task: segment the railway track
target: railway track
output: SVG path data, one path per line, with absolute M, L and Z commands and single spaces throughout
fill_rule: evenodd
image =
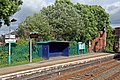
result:
M 108 62 L 107 62 L 100 64 L 96 66 L 90 67 L 86 69 L 85 69 L 78 71 L 80 70 L 76 71 L 74 71 L 71 75 L 71 73 L 66 75 L 66 76 L 55 78 L 58 80 L 65 80 L 70 78 L 74 79 L 75 78 L 77 78 L 73 76 L 78 76 L 76 77 L 83 80 L 87 80 L 96 75 L 94 74 L 93 75 L 93 72 L 96 73 L 94 72 L 98 72 L 105 69 L 105 65 L 106 66 L 113 64 L 114 64 L 114 61 L 110 61 Z M 97 69 L 100 68 L 99 70 Z M 90 73 L 91 72 L 92 72 L 92 74 Z M 82 75 L 81 76 L 81 74 L 82 74 Z M 86 78 L 86 76 L 87 76 L 87 77 Z
M 120 63 L 116 62 L 118 61 L 113 60 L 113 61 L 103 63 L 96 66 L 91 67 L 83 70 L 77 71 L 75 73 L 75 71 L 72 73 L 66 73 L 68 74 L 61 77 L 60 75 L 57 79 L 56 77 L 55 80 L 120 80 L 120 76 L 119 78 L 120 72 Z
M 41 77 L 38 73 L 38 75 L 35 75 L 30 78 L 30 77 L 26 79 L 39 80 L 65 80 L 70 79 L 70 78 L 75 76 L 79 74 L 80 74 L 81 77 L 81 74 L 86 76 L 87 75 L 88 77 L 88 74 L 85 73 L 88 72 L 92 70 L 95 72 L 95 69 L 97 72 L 100 67 L 101 69 L 99 70 L 103 70 L 105 67 L 106 66 L 110 65 L 109 66 L 112 64 L 113 66 L 113 63 L 116 67 L 117 64 L 115 60 L 111 60 L 111 58 L 106 58 L 99 60 L 95 60 L 91 61 L 81 64 L 71 66 L 67 67 L 65 67 L 59 70 L 55 70 L 54 72 L 49 73 L 45 75 L 41 75 Z M 81 80 L 81 78 L 77 79 L 80 80 Z M 72 80 L 74 80 L 73 78 Z M 99 65 L 96 65 L 97 64 Z M 97 66 L 94 66 L 95 65 Z
M 120 79 L 120 71 L 118 72 L 107 79 L 105 80 L 115 80 Z
M 110 60 L 114 57 L 112 56 L 110 56 L 103 54 L 105 55 L 100 55 L 88 57 L 82 58 L 80 59 L 76 58 L 69 60 L 65 61 L 67 62 L 65 63 L 62 62 L 58 64 L 56 65 L 58 66 L 54 65 L 51 67 L 50 65 L 49 69 L 47 68 L 41 68 L 44 70 L 38 69 L 37 69 L 33 71 L 31 69 L 30 73 L 27 74 L 25 73 L 14 75 L 8 76 L 10 77 L 6 76 L 7 78 L 4 77 L 5 79 L 10 80 L 23 80 L 21 79 L 26 80 L 28 79 L 33 80 L 68 80 L 66 79 L 70 80 L 68 79 L 73 80 L 79 80 L 84 79 L 82 80 L 87 80 L 88 77 L 92 78 L 91 79 L 94 77 L 91 77 L 96 75 L 97 77 L 97 72 L 108 69 L 113 68 L 114 68 L 114 66 L 118 66 L 120 67 L 118 63 L 117 64 L 116 60 Z M 104 56 L 108 56 L 108 57 L 101 58 Z M 109 67 L 106 66 L 110 65 L 109 66 Z M 100 58 L 97 57 L 102 57 Z M 113 66 L 111 66 L 112 64 Z M 32 75 L 31 73 L 32 71 Z M 98 74 L 100 74 L 99 72 Z M 118 75 L 117 73 L 116 75 Z M 76 77 L 77 75 L 77 79 Z M 90 73 L 91 72 L 93 73 Z M 102 72 L 101 73 L 102 75 Z
M 91 62 L 89 65 L 88 64 L 83 66 L 82 64 L 82 67 L 78 66 L 80 67 L 74 67 L 70 69 L 65 70 L 60 72 L 55 73 L 51 75 L 49 74 L 50 75 L 41 76 L 33 78 L 31 79 L 34 80 L 90 80 L 91 79 L 92 80 L 92 78 L 95 77 L 95 78 L 99 75 L 106 71 L 111 69 L 117 66 L 119 66 L 120 68 L 120 64 L 115 61 L 116 60 L 113 60 L 109 61 L 103 62 L 99 64 L 99 63 L 96 63 L 92 64 Z M 95 64 L 97 64 L 99 65 L 92 66 Z M 99 80 L 97 79 L 93 79 L 94 80 Z M 106 80 L 104 79 L 99 79 L 102 80 Z M 83 68 L 81 69 L 77 69 L 79 68 Z M 86 66 L 90 66 L 88 67 Z M 116 75 L 118 75 L 117 73 Z

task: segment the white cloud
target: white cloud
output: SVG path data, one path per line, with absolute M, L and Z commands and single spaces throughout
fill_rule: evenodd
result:
M 18 24 L 25 20 L 26 17 L 29 16 L 33 15 L 35 13 L 39 13 L 42 8 L 52 4 L 54 3 L 54 0 L 23 0 L 23 4 L 19 7 L 21 7 L 21 10 L 16 13 L 12 16 L 11 15 L 11 20 L 13 18 L 17 19 L 17 22 L 11 24 L 11 29 L 14 30 L 18 27 Z M 7 28 L 4 24 L 0 30 L 0 34 L 4 34 L 8 33 L 8 26 Z
M 120 16 L 119 18 L 120 14 L 120 1 L 116 1 L 118 2 L 114 2 L 106 6 L 106 9 L 107 11 L 110 15 L 111 24 L 113 27 L 120 26 Z
M 107 5 L 106 10 L 110 13 L 108 14 L 112 14 L 111 15 L 116 13 L 120 11 L 120 1 L 116 2 L 115 2 L 109 5 Z
M 35 13 L 39 13 L 42 8 L 52 4 L 56 1 L 54 0 L 23 0 L 23 5 L 21 5 L 21 10 L 13 15 L 12 18 L 18 19 L 16 20 L 18 21 L 10 26 L 14 26 L 10 28 L 14 30 L 18 27 L 18 23 L 20 23 L 25 20 L 26 17 L 29 16 L 33 15 Z M 110 15 L 110 19 L 112 23 L 112 25 L 117 24 L 119 25 L 120 23 L 120 16 L 119 18 L 120 14 L 119 15 L 120 11 L 120 0 L 70 0 L 75 3 L 76 3 L 78 2 L 82 4 L 98 5 L 101 5 L 104 9 L 105 7 L 105 9 Z M 2 32 L 2 34 L 7 32 L 8 31 L 7 27 L 3 26 L 0 30 L 0 35 Z
M 22 8 L 27 7 L 25 8 L 29 8 L 34 12 L 38 12 L 42 7 L 47 6 L 47 4 L 45 0 L 23 0 L 23 3 Z
M 52 1 L 50 0 L 50 3 L 49 0 L 23 0 L 23 3 L 21 7 L 21 10 L 14 15 L 12 16 L 18 19 L 18 22 L 24 21 L 27 16 L 30 16 L 34 14 L 35 13 L 39 13 L 42 8 L 52 4 L 54 3 L 53 0 Z
M 120 0 L 71 0 L 75 3 L 77 3 L 78 2 L 82 4 L 96 5 L 99 5 L 103 7 L 107 12 L 108 13 L 110 14 L 111 25 L 114 27 L 116 26 L 120 26 L 120 16 L 119 18 L 120 14 Z

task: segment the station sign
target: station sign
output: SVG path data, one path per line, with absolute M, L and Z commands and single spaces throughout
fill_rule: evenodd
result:
M 9 39 L 15 39 L 15 35 L 5 35 L 5 39 L 11 38 Z
M 15 35 L 5 35 L 5 43 L 16 43 Z
M 85 43 L 79 42 L 78 43 L 78 48 L 79 50 L 84 49 L 85 49 Z
M 16 43 L 16 39 L 5 39 L 5 43 Z

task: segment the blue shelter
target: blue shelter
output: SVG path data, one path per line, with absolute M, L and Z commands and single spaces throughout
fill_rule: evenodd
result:
M 49 59 L 50 57 L 59 56 L 69 56 L 69 42 L 65 41 L 47 41 L 43 42 L 37 42 L 38 48 L 38 52 L 39 56 L 43 56 L 41 57 L 45 58 Z

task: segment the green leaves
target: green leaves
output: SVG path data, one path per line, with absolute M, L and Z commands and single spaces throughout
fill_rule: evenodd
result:
M 8 52 L 4 52 L 0 51 L 0 57 L 1 61 L 0 59 L 1 62 L 0 63 L 4 64 L 8 62 Z
M 63 0 L 57 0 L 55 4 L 56 5 L 48 6 L 47 8 L 43 8 L 42 13 L 43 14 L 44 14 L 49 18 L 48 22 L 49 20 L 49 24 L 52 28 L 53 26 L 54 33 L 55 31 L 54 35 L 55 33 L 55 38 L 58 40 L 74 40 L 75 38 L 74 39 L 72 38 L 76 36 L 76 33 L 79 33 L 80 23 L 79 21 L 81 16 L 79 16 L 79 15 L 76 11 L 76 7 L 75 9 L 71 2 L 61 1 Z M 67 4 L 70 3 L 72 4 Z M 77 31 L 79 32 L 76 32 Z
M 21 24 L 20 26 L 19 24 L 18 33 L 21 35 L 19 36 L 27 37 L 28 39 L 29 35 L 27 35 L 31 33 L 29 32 L 38 32 L 40 34 L 40 38 L 41 42 L 43 40 L 48 40 L 52 38 L 51 33 L 52 35 L 52 30 L 53 30 L 51 26 L 49 25 L 47 16 L 46 16 L 42 14 L 36 14 L 38 13 L 35 14 L 32 16 L 27 17 L 25 21 L 22 23 Z M 22 34 L 21 32 L 22 30 Z
M 22 2 L 21 0 L 0 0 L 0 24 L 2 24 L 3 20 L 4 22 L 4 24 L 8 26 L 9 26 L 10 22 L 10 21 L 9 17 L 19 10 L 19 6 L 23 3 Z M 1 28 L 2 25 L 0 25 Z
M 34 31 L 35 31 L 39 32 L 41 40 L 49 40 L 54 39 L 59 40 L 76 41 L 88 42 L 93 40 L 98 36 L 100 31 L 102 31 L 105 26 L 107 28 L 108 36 L 113 36 L 112 29 L 110 26 L 109 14 L 105 12 L 105 11 L 101 6 L 95 5 L 85 5 L 77 3 L 78 4 L 74 4 L 69 0 L 56 0 L 54 4 L 47 7 L 45 7 L 42 9 L 40 14 L 34 14 L 34 16 L 28 17 L 26 18 L 25 22 L 21 23 L 23 24 L 19 26 L 20 31 L 24 31 L 25 33 L 21 35 L 24 35 L 25 37 L 25 34 L 28 35 L 27 32 Z M 106 37 L 109 38 L 113 38 L 111 37 Z

